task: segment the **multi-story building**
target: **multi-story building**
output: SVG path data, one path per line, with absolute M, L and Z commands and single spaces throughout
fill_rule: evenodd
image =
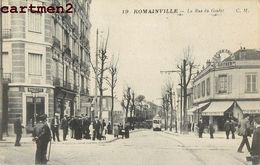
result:
M 4 6 L 28 6 L 32 4 L 36 6 L 65 6 L 69 2 L 73 4 L 73 13 L 55 13 L 51 14 L 47 13 L 34 13 L 30 12 L 22 13 L 7 13 L 3 14 L 3 62 L 4 63 L 3 70 L 5 77 L 9 78 L 7 95 L 8 106 L 5 106 L 4 111 L 8 111 L 8 121 L 10 128 L 17 115 L 22 115 L 22 123 L 26 126 L 33 125 L 36 114 L 46 113 L 51 118 L 55 113 L 59 113 L 62 118 L 64 114 L 75 115 L 87 112 L 88 105 L 84 103 L 88 101 L 89 89 L 90 57 L 89 36 L 91 25 L 89 21 L 89 9 L 91 0 L 72 0 L 74 1 L 63 0 L 2 0 Z
M 233 53 L 228 50 L 222 50 L 218 51 L 211 61 L 207 61 L 206 67 L 195 76 L 193 84 L 193 91 L 194 107 L 188 111 L 193 112 L 194 116 L 200 117 L 202 116 L 205 122 L 213 122 L 219 130 L 223 129 L 223 125 L 226 120 L 232 118 L 239 120 L 243 117 L 243 114 L 260 115 L 260 93 L 259 89 L 260 85 L 260 50 L 242 48 Z M 229 56 L 221 60 L 222 54 L 228 54 Z

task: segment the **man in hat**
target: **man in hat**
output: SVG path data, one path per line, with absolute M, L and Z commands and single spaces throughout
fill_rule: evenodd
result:
M 35 158 L 35 164 L 46 164 L 48 160 L 47 160 L 46 156 L 47 152 L 47 147 L 50 140 L 51 142 L 51 132 L 49 127 L 46 121 L 47 117 L 47 115 L 45 114 L 41 114 L 43 115 L 38 116 L 38 121 L 35 126 L 33 130 L 33 141 L 35 141 L 37 146 Z
M 59 136 L 59 127 L 60 123 L 59 118 L 59 114 L 57 113 L 55 113 L 55 115 L 51 122 L 51 128 L 53 136 L 53 141 L 55 141 L 55 135 L 57 137 L 58 143 L 60 141 Z
M 18 117 L 14 123 L 14 131 L 16 135 L 16 139 L 15 146 L 21 146 L 20 142 L 22 135 L 22 128 L 24 128 L 24 127 L 21 123 L 21 117 L 19 114 Z
M 248 150 L 250 153 L 250 145 L 248 140 L 248 136 L 250 136 L 249 132 L 250 126 L 249 115 L 245 115 L 244 117 L 245 118 L 241 120 L 239 124 L 239 131 L 241 136 L 243 136 L 243 138 L 239 147 L 237 151 L 238 152 L 242 153 L 243 146 L 246 144 Z
M 254 132 L 253 135 L 252 143 L 251 147 L 251 151 L 250 153 L 253 159 L 252 160 L 252 164 L 255 165 L 259 165 L 260 163 L 260 117 L 256 117 L 255 119 L 255 123 L 256 127 Z
M 61 121 L 61 128 L 63 131 L 63 141 L 66 141 L 66 137 L 68 133 L 68 128 L 69 126 L 68 121 L 68 117 L 67 119 L 68 115 L 66 115 L 68 114 L 64 115 L 64 117 Z

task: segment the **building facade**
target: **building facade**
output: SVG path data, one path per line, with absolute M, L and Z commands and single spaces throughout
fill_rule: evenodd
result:
M 228 50 L 221 50 L 216 53 L 212 60 L 208 60 L 206 66 L 195 76 L 193 84 L 193 107 L 188 111 L 198 118 L 202 116 L 206 123 L 213 123 L 216 127 L 218 129 L 222 130 L 225 120 L 231 119 L 240 120 L 244 114 L 250 114 L 251 116 L 260 115 L 260 93 L 259 89 L 260 85 L 260 50 L 242 48 L 233 53 Z M 228 57 L 221 59 L 223 54 L 228 54 Z
M 83 113 L 80 111 L 86 111 L 87 105 L 82 103 L 88 101 L 89 89 L 90 57 L 89 36 L 91 25 L 89 21 L 89 9 L 91 0 L 76 0 L 72 1 L 58 0 L 3 0 L 3 6 L 28 6 L 32 4 L 36 6 L 65 6 L 69 2 L 73 4 L 73 13 L 60 13 L 48 14 L 27 12 L 25 13 L 9 13 L 3 14 L 3 70 L 5 78 L 9 78 L 7 95 L 8 105 L 4 107 L 8 117 L 9 128 L 12 128 L 12 124 L 18 115 L 22 115 L 22 122 L 24 126 L 34 126 L 36 114 L 46 113 L 51 118 L 55 113 L 59 113 L 62 118 L 65 113 L 71 116 Z

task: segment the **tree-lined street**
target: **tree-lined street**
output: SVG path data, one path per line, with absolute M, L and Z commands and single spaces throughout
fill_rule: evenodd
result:
M 147 164 L 151 165 L 160 164 L 164 165 L 166 164 L 185 165 L 183 164 L 203 165 L 207 164 L 214 165 L 224 164 L 235 165 L 243 165 L 248 163 L 244 160 L 248 154 L 247 152 L 243 153 L 237 153 L 236 151 L 241 139 L 230 140 L 226 140 L 222 134 L 217 134 L 215 139 L 209 139 L 208 135 L 201 139 L 197 138 L 194 134 L 185 135 L 175 134 L 168 132 L 154 132 L 150 130 L 143 130 L 132 133 L 130 139 L 121 139 L 108 143 L 83 144 L 67 143 L 68 144 L 60 143 L 56 143 L 52 144 L 52 150 L 49 164 L 55 165 L 70 164 L 82 165 L 85 164 L 111 164 L 115 165 L 124 164 Z M 34 162 L 35 145 L 32 143 L 27 143 L 19 147 L 14 147 L 13 144 L 0 143 L 0 164 L 33 164 Z

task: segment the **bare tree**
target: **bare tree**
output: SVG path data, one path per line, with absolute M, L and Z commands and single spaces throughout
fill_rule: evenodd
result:
M 109 31 L 108 30 L 107 38 L 102 40 L 101 43 L 100 43 L 96 45 L 100 45 L 100 48 L 97 48 L 97 54 L 96 63 L 96 67 L 94 67 L 93 63 L 90 61 L 92 67 L 96 75 L 95 76 L 95 77 L 97 84 L 100 96 L 99 99 L 99 119 L 102 119 L 102 107 L 103 95 L 104 87 L 103 89 L 103 84 L 105 77 L 104 78 L 105 72 L 108 68 L 106 67 L 107 59 L 107 48 L 109 35 Z M 98 30 L 97 32 L 97 40 L 98 38 Z
M 183 122 L 185 130 L 186 132 L 187 130 L 187 92 L 188 86 L 191 80 L 193 74 L 192 73 L 193 69 L 195 68 L 194 61 L 192 58 L 192 50 L 190 46 L 189 46 L 183 50 L 184 58 L 182 61 L 182 63 L 180 67 L 179 65 L 177 66 L 180 70 L 181 76 L 181 85 L 180 83 L 181 88 L 181 92 L 183 95 L 183 102 L 182 106 L 183 114 Z
M 171 113 L 170 122 L 170 131 L 172 131 L 173 125 L 173 118 L 175 121 L 175 127 L 177 131 L 176 119 L 177 121 L 176 112 L 174 115 L 173 102 L 173 83 L 172 81 L 168 81 L 165 85 L 165 93 L 168 97 L 166 98 L 169 100 L 167 100 L 170 105 L 170 115 Z
M 130 124 L 133 129 L 133 123 L 134 125 L 133 120 L 133 116 L 137 115 L 136 114 L 135 109 L 135 94 L 133 90 L 132 89 L 131 103 L 130 116 L 131 120 L 130 121 L 131 123 Z
M 125 122 L 127 119 L 128 113 L 130 105 L 131 97 L 131 88 L 129 87 L 127 87 L 127 89 L 125 89 L 123 94 L 123 98 L 121 102 L 121 106 L 125 109 L 126 114 L 125 115 Z
M 114 94 L 115 90 L 114 92 L 117 83 L 118 69 L 118 58 L 115 62 L 113 57 L 112 59 L 109 66 L 108 71 L 109 75 L 106 79 L 108 86 L 110 87 L 112 100 L 111 111 L 111 127 L 113 131 L 114 115 L 114 99 L 115 95 Z

